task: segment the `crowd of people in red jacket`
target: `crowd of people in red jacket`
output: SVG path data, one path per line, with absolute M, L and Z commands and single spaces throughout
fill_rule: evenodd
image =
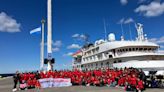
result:
M 26 83 L 28 88 L 32 88 L 35 87 L 39 88 L 40 87 L 40 83 L 39 83 L 38 79 L 49 78 L 70 78 L 71 80 L 72 85 L 76 85 L 93 86 L 102 86 L 119 87 L 123 87 L 126 89 L 124 90 L 134 91 L 138 90 L 139 91 L 144 90 L 145 87 L 144 84 L 145 79 L 144 74 L 142 70 L 140 70 L 133 68 L 126 68 L 122 69 L 106 69 L 88 70 L 83 71 L 75 70 L 71 71 L 67 70 L 59 71 L 49 71 L 45 73 L 44 72 L 28 73 L 23 73 L 19 74 L 20 83 Z

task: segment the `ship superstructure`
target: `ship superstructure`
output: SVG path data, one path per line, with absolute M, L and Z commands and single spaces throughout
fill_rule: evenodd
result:
M 73 63 L 73 67 L 74 69 L 87 70 L 85 69 L 90 70 L 102 68 L 120 68 L 131 67 L 143 69 L 145 72 L 150 71 L 159 71 L 156 73 L 163 74 L 164 74 L 164 53 L 159 53 L 159 49 L 160 47 L 158 44 L 148 41 L 146 36 L 143 32 L 143 25 L 139 23 L 137 25 L 136 23 L 136 28 L 138 35 L 135 41 L 128 41 L 123 39 L 123 37 L 122 36 L 120 41 L 115 40 L 115 35 L 112 33 L 108 35 L 108 40 L 104 40 L 102 39 L 97 41 L 96 40 L 94 44 L 87 44 L 77 52 L 74 54 L 73 55 L 74 58 Z

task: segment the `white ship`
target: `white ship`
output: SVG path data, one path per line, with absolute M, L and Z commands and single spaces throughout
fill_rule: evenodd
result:
M 96 40 L 94 44 L 88 44 L 72 55 L 74 57 L 73 64 L 73 69 L 86 70 L 86 69 L 91 70 L 101 68 L 119 68 L 132 67 L 136 68 L 143 69 L 146 74 L 151 71 L 157 71 L 157 74 L 164 74 L 164 53 L 160 53 L 159 49 L 160 47 L 158 44 L 148 41 L 146 36 L 143 32 L 143 25 L 139 23 L 136 26 L 136 31 L 137 29 L 138 36 L 135 41 L 127 41 L 123 39 L 123 37 L 122 36 L 120 41 L 115 40 L 115 35 L 112 33 L 108 35 L 108 40 L 104 40 L 102 39 L 97 41 Z

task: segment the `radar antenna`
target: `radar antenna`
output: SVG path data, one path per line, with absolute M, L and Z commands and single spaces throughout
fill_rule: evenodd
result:
M 135 22 L 135 26 L 138 34 L 137 40 L 140 41 L 144 41 L 145 40 L 143 32 L 143 24 L 139 23 L 136 24 Z

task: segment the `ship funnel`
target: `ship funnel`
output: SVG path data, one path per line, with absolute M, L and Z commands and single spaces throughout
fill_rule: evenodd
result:
M 110 33 L 108 36 L 108 40 L 111 41 L 115 41 L 115 34 L 114 33 Z

